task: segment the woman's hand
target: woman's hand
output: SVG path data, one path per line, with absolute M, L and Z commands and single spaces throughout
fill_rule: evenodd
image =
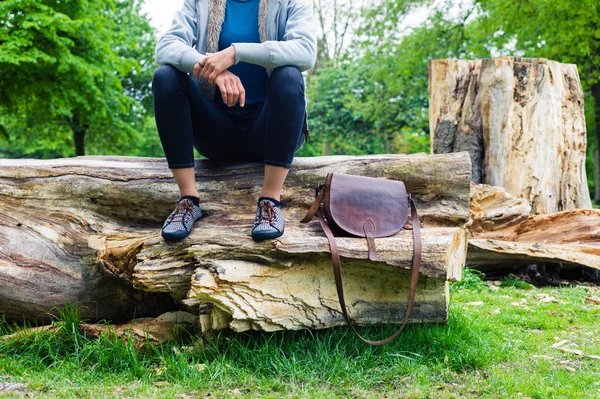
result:
M 193 72 L 193 75 L 196 80 L 198 80 L 202 70 L 202 64 L 200 60 L 199 62 L 195 64 Z M 212 55 L 213 53 L 206 52 L 206 56 Z
M 242 108 L 245 104 L 245 90 L 238 76 L 226 70 L 225 70 L 217 76 L 214 83 L 219 87 L 224 102 L 230 107 L 235 105 L 239 101 Z
M 211 84 L 214 84 L 217 77 L 235 63 L 235 56 L 236 54 L 234 45 L 227 48 L 214 54 L 211 53 L 207 53 L 204 59 L 199 63 L 201 68 L 200 75 Z

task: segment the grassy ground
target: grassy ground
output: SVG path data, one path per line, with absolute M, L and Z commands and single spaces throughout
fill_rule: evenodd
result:
M 222 333 L 210 338 L 196 338 L 180 333 L 178 339 L 160 346 L 147 346 L 145 350 L 136 350 L 133 342 L 108 337 L 95 340 L 89 339 L 79 333 L 76 312 L 67 312 L 58 331 L 32 334 L 0 342 L 0 382 L 25 383 L 30 397 L 59 398 L 321 398 L 471 398 L 600 398 L 600 361 L 580 354 L 600 355 L 600 306 L 583 298 L 600 295 L 598 287 L 535 288 L 518 280 L 504 280 L 500 286 L 482 282 L 476 274 L 467 270 L 464 280 L 452 287 L 450 317 L 447 325 L 411 325 L 393 343 L 383 347 L 370 347 L 355 337 L 348 328 L 336 328 L 325 331 L 238 334 Z M 361 330 L 373 338 L 390 333 L 394 328 L 374 327 Z M 0 335 L 14 332 L 14 328 L 0 321 Z M 579 354 L 567 352 L 580 349 Z

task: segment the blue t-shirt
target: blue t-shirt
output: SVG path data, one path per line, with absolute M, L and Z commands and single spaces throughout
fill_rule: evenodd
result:
M 259 6 L 260 0 L 227 0 L 224 20 L 219 39 L 219 51 L 228 47 L 233 43 L 237 42 L 260 43 L 258 23 Z M 268 79 L 267 73 L 265 68 L 261 66 L 244 62 L 238 62 L 238 64 L 231 66 L 228 70 L 240 78 L 241 82 L 245 89 L 246 93 L 246 104 L 250 104 L 262 102 L 266 101 L 266 94 Z M 223 104 L 223 102 L 220 90 L 217 89 L 215 93 L 215 102 Z M 239 102 L 234 106 L 239 107 Z

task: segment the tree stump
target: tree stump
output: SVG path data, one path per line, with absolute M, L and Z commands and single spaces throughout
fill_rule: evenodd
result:
M 583 93 L 576 65 L 540 59 L 501 57 L 492 59 L 468 60 L 430 60 L 429 65 L 429 108 L 431 140 L 431 152 L 437 154 L 465 151 L 470 153 L 473 166 L 473 182 L 503 187 L 513 196 L 526 199 L 530 203 L 535 214 L 545 214 L 581 208 L 592 208 L 585 171 L 586 145 L 586 131 Z
M 82 315 L 91 320 L 120 316 L 133 317 L 133 307 L 144 305 L 150 309 L 157 304 L 145 299 L 169 295 L 177 306 L 183 304 L 201 316 L 203 329 L 268 330 L 328 327 L 345 323 L 337 300 L 327 241 L 316 220 L 307 224 L 298 223 L 313 201 L 314 187 L 329 171 L 403 180 L 416 202 L 421 220 L 423 241 L 423 262 L 411 322 L 447 320 L 448 281 L 459 279 L 466 258 L 467 234 L 463 227 L 469 218 L 469 189 L 471 170 L 469 155 L 465 153 L 439 155 L 387 155 L 296 158 L 282 193 L 282 210 L 286 219 L 286 233 L 278 239 L 255 243 L 249 236 L 263 174 L 264 165 L 223 163 L 206 160 L 196 160 L 196 180 L 204 215 L 187 239 L 174 243 L 164 242 L 159 229 L 180 198 L 178 188 L 163 158 L 91 156 L 52 160 L 0 159 L 0 312 L 10 319 L 42 320 L 54 309 L 74 300 L 97 304 Z M 404 229 L 393 236 L 377 239 L 378 262 L 368 262 L 367 247 L 362 238 L 338 238 L 349 314 L 360 324 L 401 321 L 406 305 L 412 254 L 412 232 Z

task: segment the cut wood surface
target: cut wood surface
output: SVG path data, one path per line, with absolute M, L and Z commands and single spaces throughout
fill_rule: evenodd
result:
M 600 209 L 581 209 L 558 212 L 548 215 L 528 215 L 529 206 L 521 199 L 514 198 L 500 187 L 473 184 L 471 188 L 471 219 L 467 225 L 469 232 L 468 264 L 483 270 L 511 267 L 515 265 L 545 262 L 550 263 L 562 263 L 589 267 L 600 269 Z
M 235 164 L 196 160 L 196 182 L 204 215 L 186 240 L 167 244 L 160 235 L 160 227 L 175 206 L 180 194 L 164 159 L 150 158 L 92 156 L 52 160 L 0 159 L 0 311 L 10 318 L 32 320 L 73 299 L 99 305 L 82 316 L 92 319 L 112 318 L 119 305 L 122 315 L 138 306 L 161 313 L 146 297 L 160 300 L 162 292 L 202 314 L 204 328 L 264 329 L 321 328 L 344 323 L 337 301 L 327 241 L 316 219 L 307 225 L 298 223 L 314 198 L 314 187 L 329 171 L 403 180 L 416 202 L 421 220 L 424 249 L 422 271 L 412 321 L 446 321 L 449 279 L 459 279 L 466 256 L 466 231 L 462 228 L 469 218 L 470 159 L 467 152 L 441 155 L 387 155 L 296 158 L 282 192 L 282 207 L 286 220 L 286 233 L 279 239 L 256 243 L 249 236 L 264 169 L 260 164 Z M 377 239 L 379 262 L 368 262 L 366 244 L 359 238 L 339 238 L 348 308 L 358 323 L 400 321 L 405 306 L 412 253 L 412 232 L 404 229 L 392 237 Z
M 592 207 L 585 170 L 586 148 L 586 131 L 583 93 L 576 65 L 540 59 L 508 57 L 471 60 L 430 60 L 429 65 L 429 114 L 431 138 L 431 152 L 436 154 L 463 151 L 468 151 L 472 157 L 474 182 L 503 187 L 513 196 L 526 199 L 531 206 L 534 214 L 548 214 L 561 211 Z

